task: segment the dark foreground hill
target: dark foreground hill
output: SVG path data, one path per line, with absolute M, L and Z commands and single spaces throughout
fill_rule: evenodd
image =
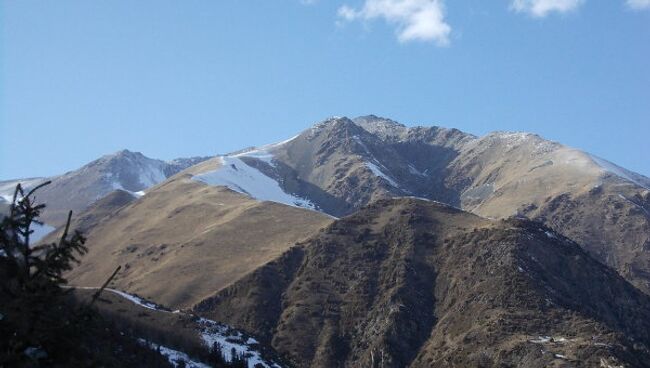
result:
M 575 243 L 534 222 L 513 219 L 497 221 L 489 220 L 437 203 L 405 198 L 379 201 L 346 218 L 335 222 L 317 235 L 293 248 L 277 259 L 195 306 L 198 313 L 249 331 L 271 343 L 276 350 L 292 359 L 298 367 L 569 367 L 645 367 L 650 366 L 650 298 L 628 283 L 614 271 L 597 261 Z

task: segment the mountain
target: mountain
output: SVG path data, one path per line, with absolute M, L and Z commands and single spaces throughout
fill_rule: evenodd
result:
M 443 202 L 486 217 L 499 218 L 522 216 L 540 221 L 562 234 L 574 239 L 599 260 L 609 265 L 646 293 L 650 292 L 650 179 L 619 167 L 603 159 L 529 133 L 496 132 L 478 137 L 457 130 L 438 127 L 407 127 L 391 120 L 370 115 L 351 120 L 344 117 L 331 118 L 319 123 L 286 141 L 262 147 L 245 150 L 213 159 L 211 165 L 193 167 L 194 179 L 208 184 L 225 186 L 254 198 L 310 207 L 335 216 L 345 216 L 378 199 L 407 196 L 413 196 Z M 261 189 L 273 187 L 273 194 Z
M 77 216 L 71 228 L 82 230 L 87 236 L 88 253 L 83 258 L 83 262 L 66 276 L 74 286 L 100 286 L 119 264 L 124 268 L 116 277 L 114 287 L 133 293 L 177 309 L 188 307 L 239 279 L 249 272 L 267 263 L 285 251 L 296 242 L 306 238 L 331 222 L 331 217 L 318 212 L 271 202 L 260 202 L 222 187 L 212 187 L 191 179 L 189 174 L 183 172 L 148 190 L 146 194 L 137 199 L 124 191 L 115 191 L 93 205 Z M 54 233 L 44 241 L 53 241 L 58 234 Z
M 69 210 L 79 212 L 107 194 L 115 190 L 121 189 L 129 192 L 136 196 L 146 189 L 161 182 L 188 167 L 208 159 L 208 157 L 181 158 L 167 162 L 149 158 L 138 152 L 123 150 L 112 154 L 106 155 L 78 169 L 59 176 L 48 178 L 35 178 L 0 182 L 0 196 L 5 200 L 10 201 L 16 186 L 20 181 L 27 190 L 46 180 L 52 180 L 51 184 L 38 191 L 38 201 L 47 203 L 47 207 L 41 215 L 45 223 L 54 227 L 62 225 L 65 221 Z
M 386 367 L 607 366 L 650 367 L 650 298 L 586 252 L 574 242 L 537 223 L 526 220 L 489 220 L 446 205 L 415 199 L 403 198 L 377 201 L 355 213 L 333 223 L 324 230 L 225 289 L 197 304 L 193 310 L 201 315 L 227 323 L 255 334 L 291 359 L 299 367 Z
M 325 120 L 285 141 L 208 158 L 177 172 L 163 172 L 165 178 L 140 194 L 132 184 L 161 171 L 159 166 L 135 164 L 131 175 L 99 175 L 121 181 L 108 185 L 102 197 L 88 202 L 72 224 L 87 233 L 89 250 L 81 265 L 66 275 L 73 286 L 98 287 L 118 265 L 124 266 L 111 287 L 178 309 L 192 308 L 200 315 L 229 324 L 261 338 L 299 366 L 327 367 L 332 366 L 530 366 L 648 366 L 650 303 L 650 179 L 589 154 L 529 133 L 494 132 L 481 137 L 442 127 L 411 127 L 373 115 L 352 119 L 337 117 Z M 89 180 L 70 185 L 82 193 Z

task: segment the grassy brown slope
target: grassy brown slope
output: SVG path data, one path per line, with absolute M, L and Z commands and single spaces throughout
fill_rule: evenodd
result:
M 85 233 L 97 226 L 100 222 L 105 221 L 119 213 L 120 209 L 137 200 L 132 194 L 122 190 L 117 190 L 110 193 L 96 202 L 90 205 L 88 209 L 79 214 L 73 213 L 71 220 L 70 228 Z M 50 243 L 58 240 L 58 236 L 62 230 L 62 226 L 60 229 L 49 234 L 42 239 L 40 243 Z
M 650 296 L 650 195 L 648 190 L 605 171 L 586 153 L 543 139 L 536 135 L 520 133 L 492 133 L 466 145 L 450 166 L 450 174 L 446 179 L 447 184 L 461 192 L 462 208 L 487 217 L 505 218 L 518 214 L 541 221 L 561 233 L 575 240 L 597 259 L 618 271 L 625 278 Z
M 195 307 L 197 312 L 247 330 L 270 341 L 275 349 L 287 355 L 300 366 L 326 367 L 341 366 L 427 367 L 432 366 L 598 366 L 601 360 L 606 363 L 624 362 L 632 366 L 647 366 L 650 324 L 650 299 L 567 239 L 549 236 L 535 223 L 512 221 L 491 221 L 452 208 L 410 199 L 378 202 L 349 217 L 336 222 L 318 235 Z M 556 336 L 561 342 L 530 342 L 544 335 Z
M 333 220 L 319 213 L 268 202 L 259 202 L 224 188 L 207 186 L 191 180 L 185 175 L 179 175 L 150 190 L 143 198 L 122 207 L 117 213 L 97 222 L 88 233 L 89 253 L 83 258 L 83 262 L 68 275 L 72 285 L 83 286 L 99 286 L 118 264 L 124 266 L 114 283 L 116 287 L 175 308 L 187 307 L 229 285 L 246 274 L 280 255 L 297 241 L 304 239 Z M 95 217 L 96 208 L 81 215 L 79 221 Z

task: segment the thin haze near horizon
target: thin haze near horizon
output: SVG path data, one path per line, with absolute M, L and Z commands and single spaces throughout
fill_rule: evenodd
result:
M 102 155 L 126 148 L 160 159 L 225 153 L 249 146 L 281 141 L 332 115 L 353 116 L 372 114 L 387 117 L 408 125 L 441 125 L 480 135 L 496 130 L 527 131 L 592 153 L 650 177 L 650 0 L 507 0 L 483 2 L 464 0 L 403 0 L 163 1 L 98 1 L 64 0 L 53 2 L 28 0 L 0 2 L 0 179 L 55 175 L 74 169 Z

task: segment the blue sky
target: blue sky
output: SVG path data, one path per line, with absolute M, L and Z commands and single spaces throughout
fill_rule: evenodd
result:
M 389 117 L 408 125 L 437 125 L 453 127 L 479 135 L 495 130 L 529 131 L 588 151 L 650 177 L 650 0 L 510 0 L 478 1 L 406 0 L 110 1 L 20 1 L 0 0 L 0 179 L 58 174 L 78 167 L 100 155 L 126 148 L 157 158 L 216 154 L 284 139 L 329 116 L 374 114 Z

